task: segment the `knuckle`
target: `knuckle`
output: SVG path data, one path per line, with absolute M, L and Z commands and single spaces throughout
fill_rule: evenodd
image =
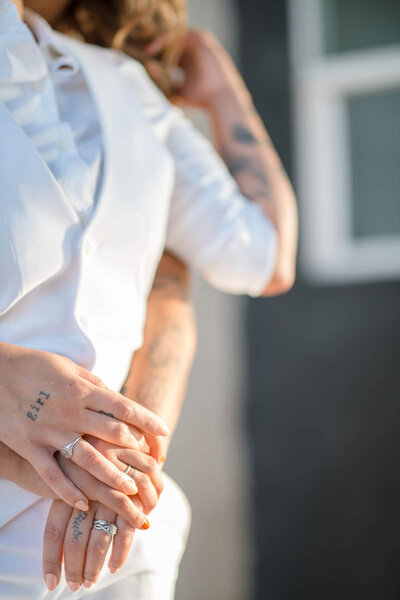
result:
M 137 484 L 144 488 L 148 488 L 150 486 L 151 482 L 149 476 L 145 473 L 139 473 L 136 478 L 136 480 Z
M 88 546 L 88 550 L 96 557 L 100 558 L 106 554 L 108 548 L 108 544 L 106 544 L 102 541 L 93 539 L 94 540 L 90 540 Z
M 69 549 L 73 551 L 80 546 L 79 538 L 75 538 L 70 536 L 67 536 L 64 542 L 64 545 L 65 549 Z
M 87 449 L 86 450 L 82 460 L 84 468 L 85 467 L 97 467 L 99 463 L 99 458 L 95 452 L 91 450 Z
M 128 531 L 127 529 L 126 531 L 120 532 L 119 533 L 118 543 L 121 548 L 125 550 L 129 548 L 133 540 L 134 533 L 133 530 Z
M 118 514 L 123 513 L 132 512 L 133 505 L 132 504 L 128 497 L 122 494 L 118 494 L 118 495 L 115 500 L 116 512 L 117 510 Z
M 143 417 L 144 427 L 149 430 L 153 430 L 154 428 L 154 422 L 152 416 L 148 413 L 146 412 Z
M 126 440 L 127 436 L 127 429 L 125 425 L 121 423 L 118 423 L 114 425 L 113 435 L 116 442 L 121 444 L 122 443 Z
M 49 573 L 56 573 L 60 569 L 61 563 L 56 560 L 52 558 L 49 558 L 44 560 L 43 566 L 44 568 L 44 572 Z
M 143 469 L 146 473 L 151 474 L 152 474 L 157 470 L 159 466 L 157 462 L 154 458 L 149 456 L 145 460 L 143 465 Z
M 45 542 L 56 543 L 61 543 L 63 539 L 62 533 L 61 532 L 56 526 L 52 525 L 47 525 L 45 528 L 44 534 L 44 538 Z
M 71 377 L 66 382 L 66 392 L 68 395 L 69 399 L 73 401 L 74 403 L 82 401 L 87 394 L 87 387 L 86 383 L 82 380 L 76 377 Z M 67 405 L 65 406 L 73 404 L 70 402 L 65 404 Z
M 132 415 L 131 404 L 127 401 L 120 400 L 120 405 L 119 409 L 120 419 L 125 422 L 129 421 Z
M 65 567 L 65 573 L 66 579 L 70 582 L 76 582 L 80 583 L 82 580 L 82 573 L 74 569 L 68 568 L 68 564 Z
M 113 473 L 110 478 L 110 486 L 114 489 L 122 491 L 123 488 L 126 482 L 125 476 L 121 473 L 116 472 L 118 473 Z
M 51 486 L 56 484 L 60 482 L 61 475 L 60 474 L 55 468 L 51 467 L 50 467 L 45 470 L 44 474 L 44 478 L 47 483 Z
M 106 385 L 104 383 L 98 376 L 91 374 L 90 375 L 90 379 L 91 383 L 98 387 L 99 387 L 102 389 L 107 389 Z

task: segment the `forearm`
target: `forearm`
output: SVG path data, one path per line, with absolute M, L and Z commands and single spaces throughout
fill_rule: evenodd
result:
M 178 421 L 196 346 L 196 332 L 193 309 L 189 297 L 189 280 L 186 268 L 177 259 L 165 253 L 159 266 L 152 290 L 148 302 L 148 310 L 142 347 L 135 353 L 128 376 L 123 387 L 123 393 L 159 415 L 167 422 L 172 434 Z M 170 440 L 171 436 L 166 441 L 166 448 Z
M 259 204 L 276 228 L 278 240 L 278 247 L 274 274 L 263 295 L 273 295 L 281 293 L 290 288 L 294 281 L 297 243 L 297 212 L 294 194 L 286 173 L 262 122 L 254 107 L 251 97 L 238 73 L 237 76 L 229 78 L 224 86 L 209 99 L 207 106 L 211 119 L 216 146 L 243 194 L 251 200 Z

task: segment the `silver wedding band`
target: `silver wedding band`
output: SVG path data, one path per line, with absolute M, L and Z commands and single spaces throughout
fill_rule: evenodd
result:
M 68 444 L 60 448 L 60 452 L 65 458 L 70 459 L 72 458 L 73 452 L 74 447 L 77 442 L 83 438 L 79 435 L 78 437 Z
M 112 537 L 117 533 L 118 529 L 116 525 L 114 523 L 108 522 L 104 520 L 94 520 L 92 526 L 93 529 L 101 530 L 105 532 L 111 536 Z
M 132 467 L 129 465 L 127 465 L 124 471 L 123 470 L 124 474 L 126 474 L 127 475 Z

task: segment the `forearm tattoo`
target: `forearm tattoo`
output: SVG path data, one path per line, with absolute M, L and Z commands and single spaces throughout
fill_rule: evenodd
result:
M 30 410 L 27 411 L 26 416 L 33 421 L 36 421 L 39 415 L 41 409 L 44 405 L 45 403 L 43 399 L 48 400 L 50 396 L 50 394 L 42 391 L 40 391 L 38 397 L 35 402 L 30 405 Z
M 155 280 L 153 286 L 153 290 L 157 291 L 162 293 L 163 297 L 186 301 L 189 295 L 188 287 L 182 277 L 175 275 L 166 274 L 164 275 L 158 275 Z
M 121 392 L 150 409 L 157 412 L 163 405 L 169 395 L 172 386 L 177 388 L 177 393 L 181 392 L 181 379 L 186 373 L 188 361 L 187 323 L 177 318 L 169 317 L 163 323 L 161 329 L 148 343 L 145 358 L 146 366 L 138 381 L 134 361 Z M 187 282 L 184 277 L 168 274 L 158 275 L 152 289 L 162 293 L 161 298 L 170 298 L 186 301 L 189 295 Z
M 271 186 L 267 170 L 263 156 L 260 152 L 261 147 L 268 147 L 273 148 L 271 140 L 267 137 L 258 137 L 244 124 L 237 123 L 231 126 L 230 135 L 231 142 L 226 140 L 221 149 L 221 155 L 233 177 L 237 180 L 243 192 L 253 200 L 269 200 L 271 196 Z M 278 169 L 283 171 L 282 164 L 278 162 Z
M 136 371 L 132 368 L 122 389 L 121 393 L 130 397 L 154 411 L 160 408 L 168 394 L 169 386 L 174 384 L 176 378 L 184 374 L 186 361 L 185 328 L 175 321 L 171 320 L 166 323 L 163 329 L 150 344 L 147 354 L 147 369 L 144 377 L 138 384 L 136 388 L 134 379 Z
M 73 536 L 75 540 L 78 540 L 79 536 L 82 534 L 81 527 L 82 522 L 87 518 L 88 514 L 87 512 L 80 510 L 79 510 L 76 516 L 73 521 L 72 526 L 72 530 Z

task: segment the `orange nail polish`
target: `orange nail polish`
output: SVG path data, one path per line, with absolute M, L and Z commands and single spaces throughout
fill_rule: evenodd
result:
M 160 457 L 160 462 L 163 463 L 165 462 L 165 456 L 164 455 Z
M 148 520 L 146 519 L 141 527 L 142 530 L 147 530 L 150 526 L 150 524 Z

